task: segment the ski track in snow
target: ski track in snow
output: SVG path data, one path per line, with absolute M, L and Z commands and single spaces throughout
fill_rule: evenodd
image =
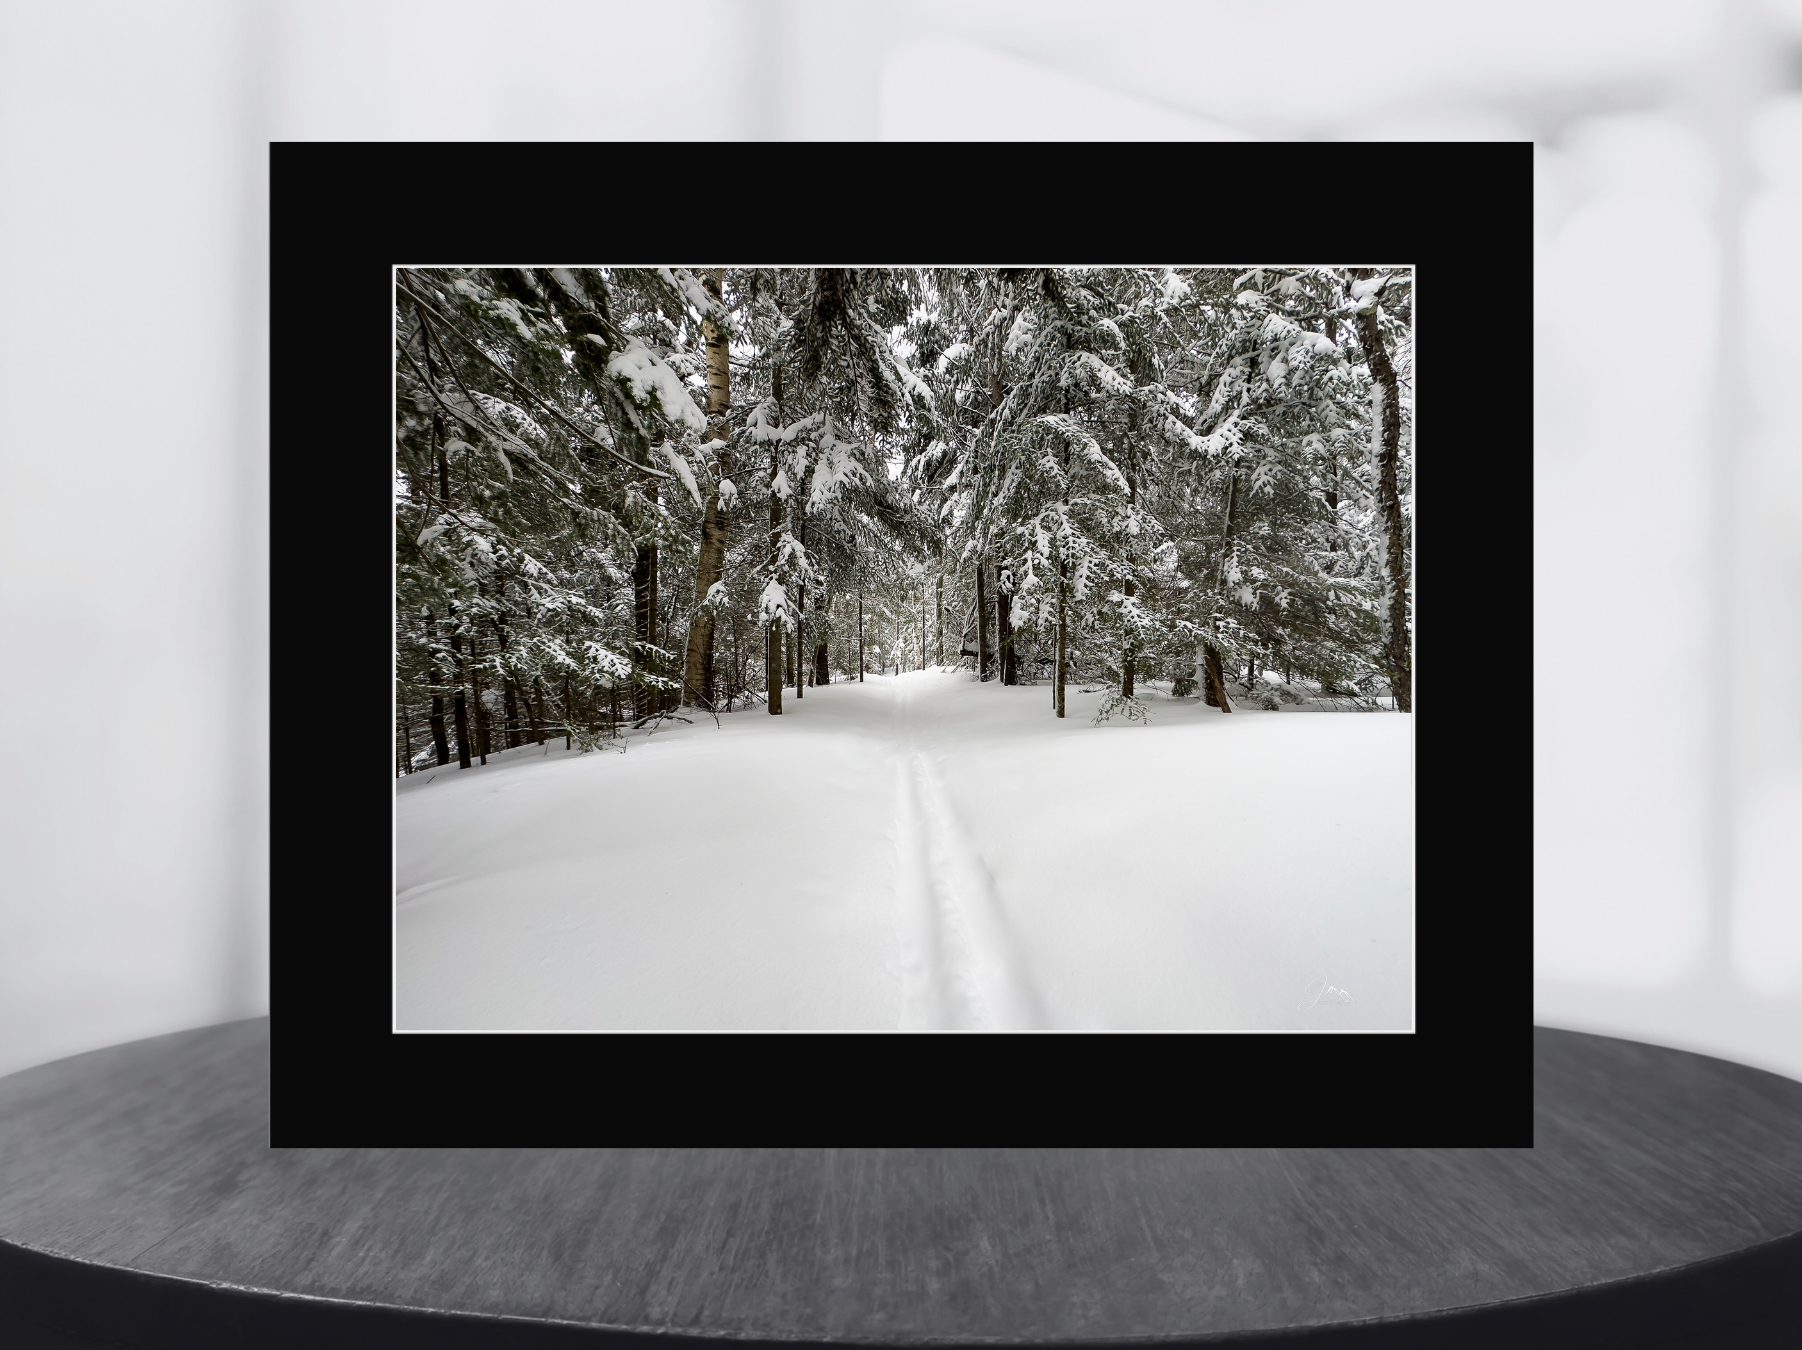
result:
M 1046 1018 L 990 871 L 949 802 L 929 754 L 918 745 L 911 705 L 912 686 L 896 683 L 894 715 L 901 752 L 897 756 L 897 836 L 901 853 L 898 883 L 902 907 L 903 1026 L 908 1028 L 1023 1029 L 1044 1027 Z
M 945 1024 L 946 1012 L 940 978 L 943 962 L 939 947 L 939 919 L 916 783 L 907 757 L 895 758 L 898 931 L 902 991 L 902 1029 L 932 1029 Z

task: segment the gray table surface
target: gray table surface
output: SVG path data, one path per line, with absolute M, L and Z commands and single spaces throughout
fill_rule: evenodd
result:
M 1608 1288 L 1627 1289 L 1754 1252 L 1802 1253 L 1802 1084 L 1724 1061 L 1613 1039 L 1537 1028 L 1534 1149 L 268 1149 L 266 1018 L 113 1047 L 0 1078 L 0 1259 L 76 1262 L 86 1274 L 167 1277 L 195 1290 L 264 1291 L 297 1305 L 407 1309 L 504 1323 L 815 1343 L 1064 1345 L 1138 1339 L 1230 1344 L 1265 1333 L 1387 1326 Z M 31 1302 L 38 1275 L 14 1274 L 14 1302 Z

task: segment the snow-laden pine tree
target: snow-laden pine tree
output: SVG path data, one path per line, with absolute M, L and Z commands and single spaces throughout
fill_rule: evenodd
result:
M 403 268 L 397 275 L 397 648 L 403 761 L 473 762 L 496 746 L 557 735 L 592 746 L 623 720 L 666 715 L 678 700 L 713 709 L 755 692 L 780 710 L 783 684 L 862 670 L 867 649 L 893 670 L 970 650 L 978 675 L 1008 684 L 1045 670 L 1059 711 L 1069 677 L 1105 685 L 1104 712 L 1139 716 L 1142 682 L 1165 676 L 1228 711 L 1239 689 L 1294 698 L 1290 678 L 1367 700 L 1387 686 L 1410 709 L 1411 275 L 1398 268 L 672 268 Z
M 751 371 L 767 376 L 767 394 L 751 409 L 742 438 L 768 467 L 763 487 L 769 502 L 769 544 L 757 609 L 766 637 L 771 712 L 778 712 L 784 666 L 803 690 L 806 602 L 856 587 L 898 550 L 922 550 L 932 530 L 911 497 L 887 472 L 881 438 L 895 432 L 920 382 L 902 365 L 889 336 L 907 314 L 909 277 L 889 271 L 864 269 L 814 269 L 757 278 L 759 301 L 750 327 L 764 342 Z
M 677 539 L 663 501 L 666 485 L 693 492 L 690 457 L 706 424 L 671 360 L 676 316 L 698 309 L 706 293 L 681 269 L 626 272 L 556 269 L 401 269 L 397 275 L 398 470 L 397 594 L 404 682 L 458 706 L 460 762 L 493 743 L 490 692 L 498 693 L 507 744 L 553 729 L 588 745 L 621 715 L 622 690 L 645 712 L 649 698 L 677 688 L 671 654 L 657 642 L 647 611 L 646 551 Z
M 1196 386 L 1204 401 L 1195 419 L 1204 449 L 1171 479 L 1179 488 L 1168 503 L 1176 535 L 1193 540 L 1188 569 L 1205 633 L 1200 662 L 1212 697 L 1225 698 L 1222 662 L 1249 673 L 1259 665 L 1302 672 L 1328 688 L 1372 692 L 1387 676 L 1378 614 L 1381 552 L 1375 464 L 1362 450 L 1370 444 L 1372 375 L 1341 316 L 1352 280 L 1344 270 L 1263 268 L 1233 275 L 1229 298 L 1215 299 L 1193 316 L 1207 357 Z
M 914 464 L 916 478 L 939 497 L 956 559 L 976 572 L 979 674 L 987 676 L 990 623 L 986 580 L 993 567 L 999 675 L 1008 681 L 1017 655 L 1015 629 L 1051 639 L 1054 709 L 1062 716 L 1072 640 L 1123 673 L 1129 652 L 1146 646 L 1148 621 L 1139 599 L 1140 573 L 1155 558 L 1155 522 L 1139 510 L 1137 474 L 1144 441 L 1168 411 L 1150 363 L 1145 325 L 1132 307 L 1145 281 L 1125 269 L 995 271 L 975 279 L 937 277 L 938 286 L 958 295 L 952 310 L 959 337 L 938 351 L 932 435 Z M 921 328 L 920 337 L 930 342 L 945 337 Z

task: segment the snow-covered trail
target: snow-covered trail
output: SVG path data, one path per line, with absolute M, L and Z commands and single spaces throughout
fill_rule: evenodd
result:
M 904 1011 L 903 1027 L 1027 1029 L 1045 1026 L 1046 1020 L 1008 916 L 981 853 L 950 805 L 930 751 L 921 745 L 922 733 L 930 735 L 932 721 L 915 712 L 922 682 L 901 677 L 893 681 L 897 750 L 897 802 L 900 890 L 904 913 L 913 917 L 913 951 L 907 967 L 913 972 Z
M 1088 725 L 1096 697 L 1071 693 L 1068 719 L 1050 717 L 1048 688 L 980 685 L 957 673 L 924 672 L 811 689 L 776 719 L 757 709 L 635 740 L 626 755 L 511 752 L 485 767 L 403 779 L 397 799 L 397 1024 L 403 1028 L 1405 1028 L 1411 1024 L 1411 822 L 1394 804 L 1408 800 L 1408 718 L 1375 714 L 1221 714 L 1192 702 L 1154 701 L 1152 726 Z

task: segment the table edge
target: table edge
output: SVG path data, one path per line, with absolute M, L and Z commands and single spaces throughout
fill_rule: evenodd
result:
M 1357 1347 L 1515 1347 L 1532 1338 L 1546 1345 L 1666 1343 L 1672 1337 L 1708 1334 L 1711 1344 L 1732 1347 L 1735 1327 L 1752 1322 L 1802 1333 L 1802 1229 L 1733 1253 L 1597 1284 L 1502 1301 L 1303 1326 L 1092 1338 L 913 1335 L 789 1335 L 718 1330 L 614 1326 L 552 1318 L 455 1310 L 289 1292 L 159 1273 L 95 1262 L 0 1237 L 0 1308 L 27 1323 L 98 1345 L 191 1350 L 332 1343 L 350 1350 L 414 1346 L 450 1350 L 727 1350 L 1129 1350 L 1134 1347 L 1227 1349 L 1280 1344 L 1347 1350 Z

